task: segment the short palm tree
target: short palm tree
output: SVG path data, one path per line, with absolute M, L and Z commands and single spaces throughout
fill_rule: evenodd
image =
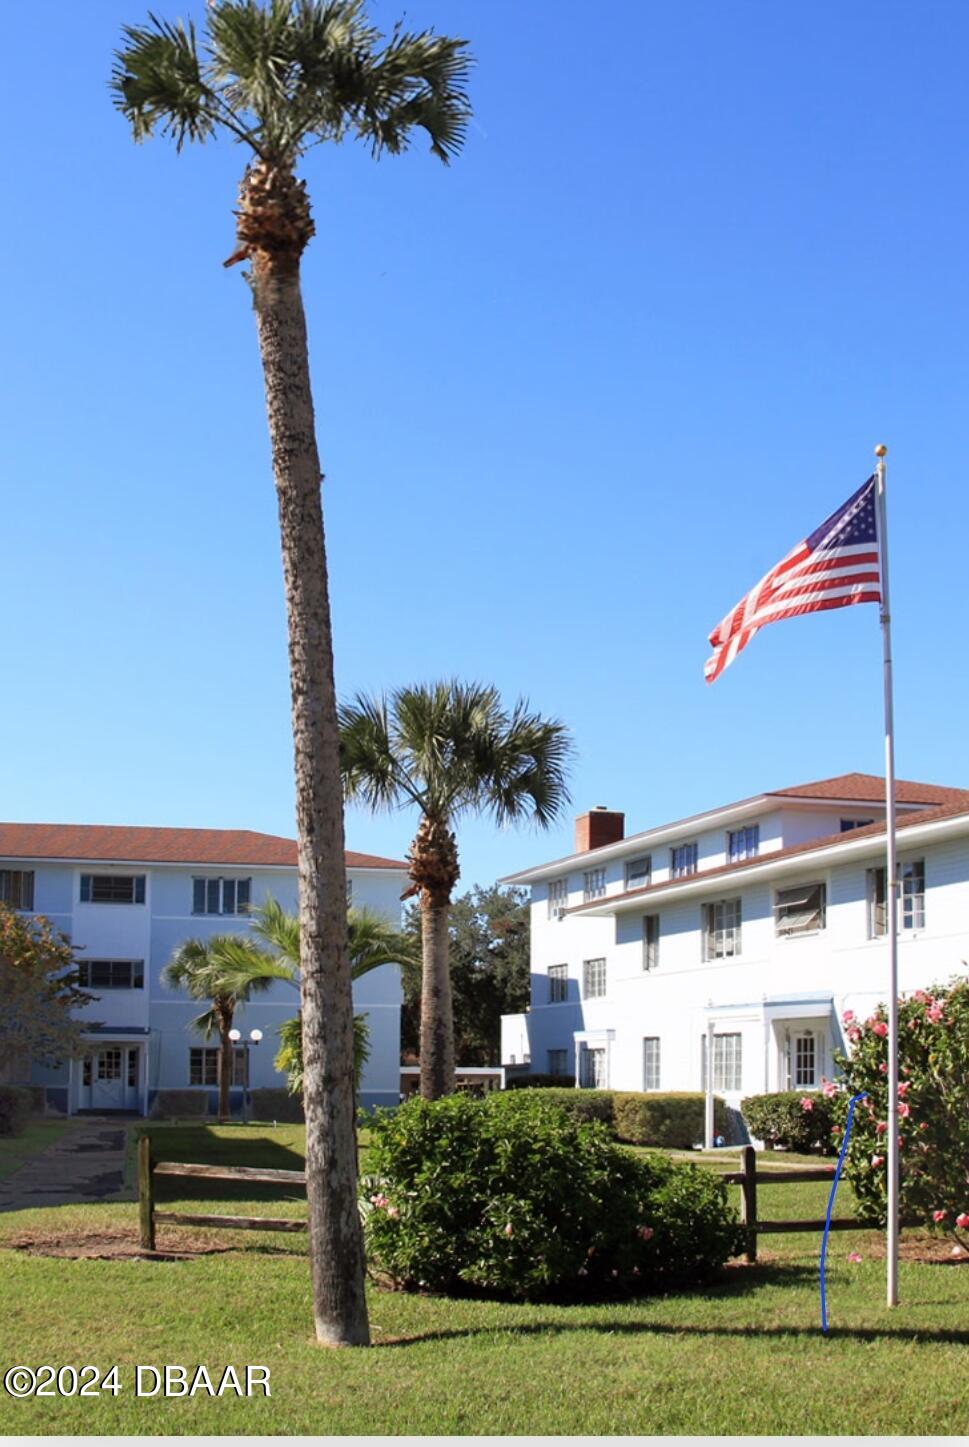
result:
M 219 1041 L 218 1079 L 219 1096 L 218 1115 L 220 1121 L 228 1120 L 231 1112 L 230 1097 L 233 1069 L 233 1046 L 229 1036 L 237 1009 L 255 993 L 266 990 L 272 983 L 272 977 L 259 970 L 259 954 L 245 937 L 234 934 L 219 934 L 206 939 L 188 939 L 177 949 L 162 971 L 162 982 L 174 989 L 184 989 L 194 1000 L 209 1000 L 209 1007 L 193 1021 L 194 1027 L 207 1039 L 216 1034 Z
M 416 129 L 424 132 L 435 155 L 445 163 L 461 149 L 470 110 L 464 88 L 470 64 L 465 41 L 395 28 L 387 40 L 367 21 L 361 0 L 209 0 L 201 43 L 193 24 L 150 17 L 147 25 L 125 27 L 111 81 L 115 102 L 140 141 L 159 131 L 181 146 L 228 134 L 251 155 L 240 186 L 235 249 L 226 265 L 247 260 L 262 361 L 280 524 L 288 624 L 299 850 L 302 1012 L 305 1050 L 304 1104 L 307 1127 L 306 1160 L 311 1272 L 317 1336 L 330 1345 L 368 1344 L 362 1236 L 356 1209 L 356 1147 L 351 1079 L 352 1009 L 345 929 L 344 848 L 329 604 L 318 455 L 300 279 L 301 257 L 315 229 L 298 163 L 309 147 L 350 137 L 365 141 L 374 156 L 404 151 Z
M 408 854 L 411 886 L 405 896 L 419 894 L 422 929 L 422 977 L 420 1051 L 422 1096 L 433 1100 L 454 1089 L 453 1025 L 449 968 L 449 905 L 460 872 L 454 825 L 466 813 L 490 814 L 499 826 L 528 819 L 548 828 L 568 801 L 566 774 L 572 744 L 562 723 L 541 718 L 520 699 L 510 712 L 503 707 L 496 687 L 450 681 L 399 689 L 385 697 L 361 695 L 339 707 L 340 748 L 346 798 L 377 810 L 416 806 L 421 818 Z

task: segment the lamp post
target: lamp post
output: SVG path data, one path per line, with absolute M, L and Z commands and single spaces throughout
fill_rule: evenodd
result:
M 263 1032 L 257 1028 L 253 1028 L 249 1033 L 248 1038 L 243 1042 L 245 1051 L 244 1062 L 243 1111 L 243 1123 L 248 1123 L 249 1117 L 250 1083 L 250 1069 L 249 1056 L 250 1048 L 258 1046 L 263 1038 Z M 229 1038 L 235 1047 L 242 1039 L 241 1032 L 236 1028 L 229 1030 Z

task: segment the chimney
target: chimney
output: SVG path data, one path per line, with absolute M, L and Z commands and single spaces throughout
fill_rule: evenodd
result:
M 596 806 L 593 810 L 576 818 L 575 825 L 575 853 L 583 853 L 622 840 L 624 836 L 624 813 L 610 810 L 605 806 Z

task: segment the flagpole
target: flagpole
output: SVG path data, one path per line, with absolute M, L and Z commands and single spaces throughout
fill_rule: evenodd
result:
M 886 893 L 889 954 L 888 1048 L 887 1173 L 887 1303 L 890 1307 L 898 1305 L 899 1191 L 900 1166 L 898 1098 L 899 1073 L 898 970 L 898 884 L 897 880 L 892 651 L 888 561 L 885 445 L 874 448 L 877 459 L 878 543 L 881 584 L 881 621 L 883 649 L 886 815 Z

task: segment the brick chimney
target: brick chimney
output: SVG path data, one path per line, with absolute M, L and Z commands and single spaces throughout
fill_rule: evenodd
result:
M 577 817 L 575 823 L 575 853 L 582 853 L 622 840 L 624 836 L 624 813 L 610 810 L 605 806 L 596 806 L 593 810 Z

